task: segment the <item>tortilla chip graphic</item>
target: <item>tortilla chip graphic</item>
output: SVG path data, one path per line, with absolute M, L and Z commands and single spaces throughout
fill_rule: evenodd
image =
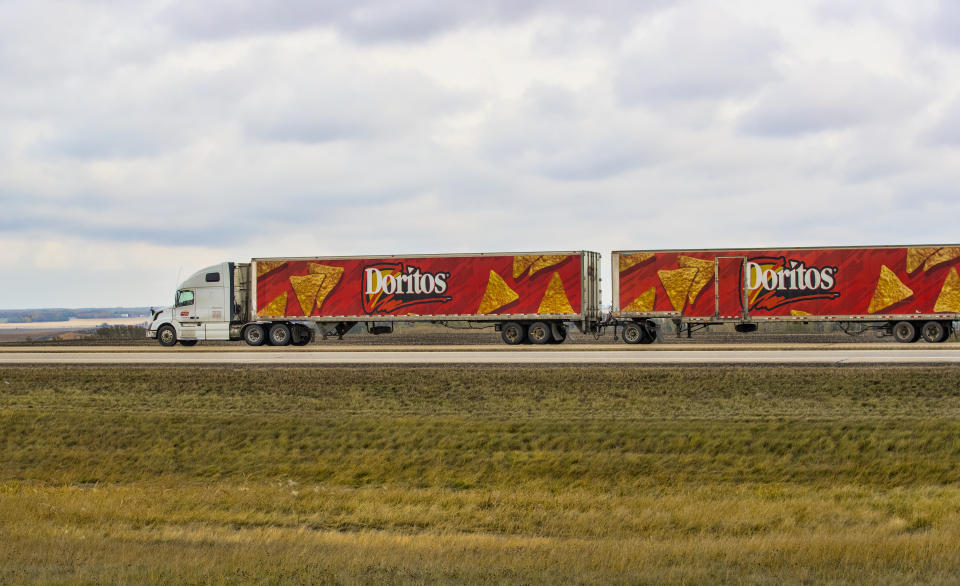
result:
M 555 272 L 552 277 L 538 308 L 538 313 L 555 314 L 571 314 L 575 313 L 566 294 L 563 283 L 559 273 Z
M 316 301 L 317 295 L 326 277 L 320 274 L 309 274 L 304 276 L 291 276 L 290 281 L 296 295 L 302 311 L 300 315 L 307 316 L 311 315 Z
M 343 267 L 332 266 L 315 263 L 309 263 L 309 273 L 323 275 L 324 279 L 317 294 L 317 299 L 316 303 L 318 308 L 321 308 L 326 298 L 340 282 L 344 271 Z
M 886 265 L 882 265 L 881 271 L 876 288 L 875 292 L 868 308 L 868 313 L 873 313 L 877 312 L 906 299 L 913 295 L 913 291 L 900 280 L 893 271 L 889 269 Z
M 639 252 L 627 255 L 623 255 L 619 257 L 619 272 L 622 273 L 650 259 L 654 258 L 655 254 L 647 252 Z
M 648 312 L 653 311 L 656 295 L 656 287 L 652 287 L 646 291 L 635 299 L 623 309 L 623 311 L 636 312 Z
M 533 256 L 515 256 L 513 262 L 513 277 L 516 281 L 539 257 L 535 255 Z
M 678 266 L 682 268 L 697 268 L 698 272 L 694 279 L 689 292 L 688 299 L 689 303 L 693 304 L 700 293 L 704 288 L 714 277 L 715 265 L 714 261 L 710 260 L 699 259 L 687 256 L 678 256 Z
M 924 272 L 936 266 L 960 257 L 960 247 L 946 247 L 938 250 L 928 258 L 926 260 L 924 264 Z
M 477 310 L 477 314 L 487 314 L 516 300 L 519 298 L 519 294 L 509 287 L 505 281 L 494 271 L 491 270 L 486 290 Z
M 916 247 L 916 248 L 907 248 L 906 269 L 908 274 L 912 273 L 922 266 L 929 257 L 939 250 L 939 248 L 933 247 Z
M 659 270 L 658 275 L 663 286 L 675 310 L 679 312 L 684 310 L 691 286 L 698 272 L 697 268 L 680 268 L 672 270 Z
M 800 310 L 792 309 L 790 313 L 791 313 L 791 316 L 809 316 L 812 314 L 811 313 L 804 311 Z
M 286 264 L 286 261 L 257 261 L 257 276 L 258 278 Z
M 567 255 L 544 255 L 537 258 L 530 267 L 529 274 L 531 277 L 538 272 L 544 269 L 559 264 L 570 257 Z
M 945 280 L 943 287 L 934 307 L 934 313 L 955 313 L 960 312 L 960 276 L 955 268 L 951 268 L 949 273 Z
M 273 316 L 280 317 L 285 316 L 287 300 L 287 293 L 284 292 L 269 303 L 259 312 L 259 316 Z

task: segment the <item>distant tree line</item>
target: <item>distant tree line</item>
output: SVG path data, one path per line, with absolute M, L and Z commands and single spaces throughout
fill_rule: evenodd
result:
M 97 328 L 94 333 L 96 338 L 102 340 L 141 340 L 145 338 L 145 328 L 141 326 L 125 325 L 105 325 Z

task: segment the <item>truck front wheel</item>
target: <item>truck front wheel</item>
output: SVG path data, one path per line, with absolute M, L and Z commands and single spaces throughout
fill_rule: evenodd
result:
M 253 324 L 246 327 L 243 332 L 243 338 L 246 343 L 251 346 L 258 346 L 263 345 L 266 340 L 266 336 L 263 327 L 257 324 Z
M 173 326 L 165 325 L 158 330 L 157 339 L 161 346 L 168 347 L 173 347 L 177 342 L 177 335 Z

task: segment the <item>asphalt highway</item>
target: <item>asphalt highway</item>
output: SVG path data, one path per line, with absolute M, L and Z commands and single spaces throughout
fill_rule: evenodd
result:
M 0 365 L 33 364 L 251 364 L 259 365 L 380 364 L 724 364 L 740 365 L 761 364 L 960 364 L 960 350 L 952 344 L 948 346 L 915 346 L 851 349 L 816 348 L 738 349 L 709 349 L 649 347 L 622 349 L 506 350 L 445 348 L 421 350 L 374 349 L 304 350 L 259 348 L 244 350 L 209 348 L 204 350 L 181 348 L 171 350 L 106 348 L 94 348 L 62 350 L 23 348 L 0 350 Z

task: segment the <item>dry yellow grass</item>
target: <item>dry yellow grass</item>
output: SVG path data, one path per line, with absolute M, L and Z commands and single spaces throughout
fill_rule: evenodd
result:
M 960 434 L 959 369 L 697 368 L 489 368 L 279 369 L 216 367 L 208 368 L 0 368 L 0 442 L 0 582 L 367 583 L 955 583 L 960 567 Z

